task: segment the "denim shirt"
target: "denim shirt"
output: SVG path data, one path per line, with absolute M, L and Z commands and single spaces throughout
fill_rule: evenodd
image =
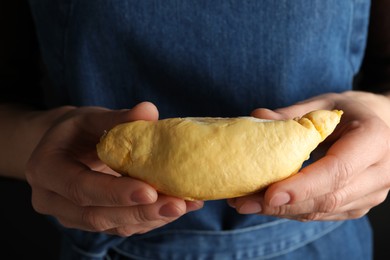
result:
M 53 87 L 46 94 L 47 107 L 69 104 L 78 106 L 91 105 L 116 109 L 132 107 L 139 102 L 147 100 L 157 104 L 161 118 L 189 116 L 243 116 L 260 107 L 275 108 L 288 105 L 327 92 L 340 92 L 351 89 L 353 77 L 360 67 L 365 48 L 370 0 L 214 0 L 137 0 L 30 0 L 42 54 Z M 370 257 L 370 230 L 365 218 L 341 222 L 312 222 L 304 223 L 260 215 L 240 215 L 223 200 L 206 201 L 202 210 L 190 213 L 167 225 L 144 234 L 125 238 L 64 228 L 59 225 L 65 234 L 63 259 L 297 259 L 305 256 L 311 259 L 366 259 Z

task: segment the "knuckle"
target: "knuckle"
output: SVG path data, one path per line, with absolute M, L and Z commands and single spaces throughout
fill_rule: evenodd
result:
M 150 213 L 147 208 L 139 206 L 135 206 L 132 214 L 133 218 L 136 223 L 145 223 L 149 222 L 153 220 L 155 220 Z
M 291 213 L 290 210 L 290 205 L 283 205 L 283 206 L 268 208 L 267 210 L 269 215 L 277 216 L 281 216 L 288 215 Z
M 106 195 L 108 200 L 110 204 L 111 205 L 125 205 L 126 201 L 126 200 L 118 196 L 116 190 L 114 189 L 108 188 L 109 189 L 106 189 L 105 197 Z
M 152 227 L 150 228 L 144 228 L 136 232 L 136 234 L 144 234 L 152 230 L 154 228 Z M 156 226 L 155 228 L 159 227 L 160 226 Z M 135 234 L 134 232 L 133 234 Z
M 315 194 L 316 194 L 315 187 L 312 185 L 306 185 L 304 189 L 300 189 L 302 190 L 300 191 L 303 195 L 302 201 L 303 199 L 304 201 L 312 198 L 314 193 Z
M 390 168 L 390 151 L 388 157 L 384 160 L 386 165 L 380 164 L 379 163 L 377 167 L 381 167 L 378 169 L 378 173 L 379 172 L 385 173 L 381 176 L 383 181 L 382 184 L 382 189 L 386 190 L 386 196 L 389 191 L 390 187 L 390 174 L 388 168 L 389 166 Z
M 348 219 L 357 219 L 362 217 L 366 215 L 369 211 L 370 210 L 353 210 L 355 211 L 351 211 L 347 212 Z
M 322 202 L 318 204 L 318 208 L 317 211 L 323 213 L 332 213 L 336 211 L 336 209 L 343 205 L 344 199 L 345 197 L 344 192 L 340 191 L 336 192 L 334 192 L 327 194 Z
M 333 184 L 334 184 L 333 190 L 336 190 L 344 186 L 348 181 L 352 175 L 354 171 L 354 169 L 353 165 L 349 162 L 344 161 L 342 160 L 338 157 L 334 156 L 334 158 L 336 166 L 335 170 L 333 173 L 334 180 Z
M 121 237 L 128 237 L 133 235 L 137 233 L 133 226 L 123 226 L 115 228 L 115 234 Z
M 39 213 L 48 215 L 52 213 L 53 211 L 52 207 L 48 206 L 54 202 L 52 201 L 51 201 L 56 194 L 54 194 L 51 192 L 39 189 L 32 189 L 31 196 L 31 205 L 34 210 Z
M 297 219 L 302 222 L 316 221 L 321 219 L 321 217 L 325 214 L 321 212 L 312 212 L 314 213 L 309 213 L 301 216 Z
M 62 218 L 57 218 L 57 221 L 63 226 L 67 228 L 75 228 L 75 226 L 71 224 L 71 222 Z
M 82 206 L 87 206 L 90 204 L 87 200 L 85 195 L 83 193 L 81 188 L 80 187 L 80 183 L 82 182 L 82 178 L 80 178 L 77 182 L 71 181 L 67 183 L 66 188 L 66 193 L 70 200 L 77 205 Z
M 33 186 L 35 183 L 35 177 L 34 179 L 35 174 L 34 170 L 30 169 L 32 168 L 31 163 L 27 163 L 26 169 L 25 171 L 26 181 L 30 184 L 28 185 Z
M 94 230 L 90 230 L 85 227 L 82 227 L 75 222 L 65 217 L 60 217 L 60 216 L 55 219 L 59 222 L 59 223 L 62 226 L 66 228 L 76 229 L 80 229 L 80 228 L 86 231 L 92 231 Z
M 33 209 L 37 212 L 43 214 L 49 214 L 49 209 L 46 205 L 45 207 L 45 203 L 41 202 L 41 200 L 35 198 L 37 197 L 33 196 L 32 195 L 31 204 Z
M 46 214 L 50 213 L 48 212 L 48 208 L 44 206 L 44 204 L 39 202 L 39 200 L 37 200 L 33 198 L 32 197 L 31 203 L 32 207 L 34 210 L 35 211 L 42 214 Z
M 32 187 L 41 185 L 40 184 L 39 177 L 40 177 L 39 174 L 40 173 L 39 168 L 40 164 L 38 163 L 42 161 L 43 160 L 35 159 L 36 156 L 37 158 L 36 152 L 33 152 L 33 153 L 30 158 L 26 164 L 25 171 L 25 175 L 27 183 Z
M 371 199 L 371 203 L 370 206 L 373 207 L 374 207 L 382 203 L 386 200 L 387 196 L 387 192 L 382 192 L 378 194 Z
M 89 230 L 100 232 L 102 232 L 110 228 L 110 226 L 106 218 L 96 212 L 93 208 L 89 207 L 84 207 L 81 214 L 82 222 L 83 223 L 87 226 Z

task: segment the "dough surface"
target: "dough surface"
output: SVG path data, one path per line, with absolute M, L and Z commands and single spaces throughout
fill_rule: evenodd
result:
M 145 181 L 162 193 L 189 200 L 211 200 L 238 197 L 256 192 L 275 182 L 282 180 L 298 172 L 304 161 L 308 159 L 311 153 L 326 137 L 332 133 L 339 122 L 343 112 L 338 110 L 317 110 L 309 113 L 300 118 L 288 120 L 263 120 L 250 117 L 224 118 L 172 118 L 155 121 L 136 121 L 118 125 L 102 136 L 97 148 L 99 158 L 111 168 L 125 176 L 129 176 Z

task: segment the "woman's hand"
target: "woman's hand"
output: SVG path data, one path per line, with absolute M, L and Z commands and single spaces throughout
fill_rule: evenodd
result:
M 372 208 L 384 201 L 388 193 L 390 186 L 390 99 L 384 96 L 361 92 L 350 91 L 340 94 L 325 94 L 292 106 L 272 111 L 265 109 L 258 109 L 252 112 L 255 117 L 274 119 L 285 119 L 300 116 L 312 110 L 321 109 L 340 109 L 344 111 L 341 121 L 333 134 L 311 155 L 315 162 L 302 169 L 299 173 L 287 179 L 274 184 L 262 192 L 248 196 L 228 200 L 229 204 L 237 209 L 238 213 L 247 214 L 258 213 L 303 221 L 314 220 L 342 220 L 362 217 Z
M 54 216 L 65 226 L 90 231 L 98 231 L 123 236 L 127 236 L 137 233 L 143 233 L 168 223 L 188 212 L 202 207 L 202 202 L 190 202 L 179 199 L 158 194 L 155 189 L 143 182 L 127 177 L 121 177 L 109 168 L 98 159 L 96 152 L 96 145 L 101 135 L 115 125 L 121 123 L 140 119 L 147 120 L 158 120 L 158 112 L 154 105 L 144 102 L 129 110 L 114 111 L 96 107 L 76 108 L 62 116 L 46 133 L 32 154 L 27 164 L 26 177 L 32 189 L 32 203 L 35 210 L 41 213 Z

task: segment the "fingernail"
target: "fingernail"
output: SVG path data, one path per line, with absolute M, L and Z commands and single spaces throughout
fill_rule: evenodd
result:
M 236 200 L 236 198 L 232 198 L 234 199 L 228 199 L 227 202 L 230 207 L 235 208 L 236 208 L 235 202 Z
M 131 199 L 134 203 L 141 204 L 146 204 L 153 203 L 155 200 L 156 195 L 155 197 L 151 192 L 143 190 L 136 190 L 138 191 L 134 191 L 131 195 Z
M 271 198 L 269 205 L 270 203 L 270 206 L 275 207 L 281 206 L 286 204 L 291 201 L 290 200 L 291 198 L 289 194 L 285 192 L 281 192 L 276 194 Z
M 202 201 L 186 201 L 187 208 L 187 212 L 194 211 L 202 208 L 204 204 L 204 202 Z
M 242 205 L 238 208 L 238 212 L 241 214 L 253 214 L 260 213 L 262 209 L 260 204 L 259 203 L 254 201 L 248 200 Z
M 164 217 L 178 217 L 181 215 L 182 215 L 181 209 L 173 203 L 171 203 L 169 202 L 161 207 L 159 211 L 159 214 Z

